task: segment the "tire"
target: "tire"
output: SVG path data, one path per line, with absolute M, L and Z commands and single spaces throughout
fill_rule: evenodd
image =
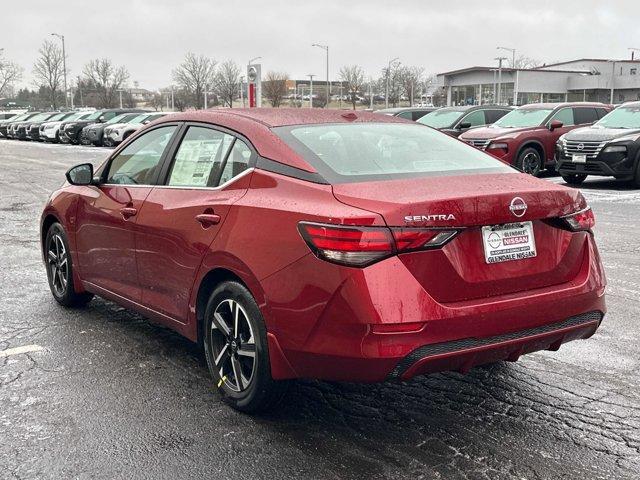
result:
M 585 174 L 561 174 L 562 179 L 568 184 L 570 185 L 577 186 L 581 185 L 587 177 L 587 175 Z
M 246 287 L 235 281 L 228 281 L 220 284 L 211 294 L 206 308 L 204 320 L 203 339 L 205 354 L 210 373 L 224 401 L 236 410 L 247 413 L 256 413 L 270 410 L 278 404 L 286 392 L 289 381 L 274 381 L 271 376 L 265 325 L 259 307 Z M 234 321 L 236 313 L 239 321 Z
M 81 293 L 76 292 L 73 280 L 73 268 L 71 258 L 69 254 L 69 247 L 66 234 L 61 224 L 57 223 L 53 223 L 47 232 L 45 240 L 45 259 L 48 281 L 51 292 L 57 302 L 66 307 L 70 307 L 83 306 L 93 298 L 93 294 L 85 292 Z
M 542 171 L 543 167 L 542 159 L 538 150 L 532 147 L 527 147 L 520 152 L 516 161 L 516 167 L 525 173 L 536 176 Z

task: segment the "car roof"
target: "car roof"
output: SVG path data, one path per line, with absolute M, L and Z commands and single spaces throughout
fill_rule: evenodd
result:
M 334 109 L 288 108 L 224 108 L 195 111 L 183 112 L 172 120 L 185 121 L 203 121 L 220 119 L 231 116 L 262 124 L 269 128 L 294 125 L 306 125 L 328 123 L 386 122 L 405 121 L 397 119 L 380 117 L 372 112 Z
M 597 102 L 558 102 L 556 103 L 541 103 L 529 104 L 518 107 L 521 109 L 554 109 L 564 107 L 577 107 L 581 106 L 586 107 L 609 107 L 606 104 Z
M 259 154 L 262 156 L 299 169 L 315 173 L 315 169 L 276 135 L 270 130 L 275 127 L 337 123 L 401 123 L 415 125 L 415 122 L 403 118 L 362 111 L 328 109 L 294 108 L 221 108 L 215 109 L 183 112 L 164 116 L 147 125 L 141 132 L 148 128 L 166 123 L 183 122 L 196 122 L 207 123 L 220 126 L 236 132 L 248 138 Z

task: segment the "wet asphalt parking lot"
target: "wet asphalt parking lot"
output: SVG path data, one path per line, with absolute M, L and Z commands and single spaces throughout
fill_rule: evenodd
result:
M 110 153 L 108 149 L 39 144 L 0 139 L 0 422 L 0 479 L 59 478 L 197 478 L 414 479 L 623 479 L 640 478 L 640 191 L 608 179 L 588 179 L 581 188 L 597 217 L 596 234 L 608 277 L 608 314 L 594 338 L 565 345 L 557 352 L 542 352 L 523 357 L 520 361 L 476 369 L 465 375 L 447 372 L 400 384 L 358 385 L 304 381 L 296 382 L 278 411 L 258 418 L 239 414 L 225 406 L 215 393 L 200 349 L 176 334 L 98 297 L 82 310 L 66 310 L 55 303 L 49 292 L 39 250 L 38 224 L 41 209 L 50 192 L 62 184 L 65 170 L 86 160 L 98 164 Z M 550 175 L 547 181 L 562 182 Z

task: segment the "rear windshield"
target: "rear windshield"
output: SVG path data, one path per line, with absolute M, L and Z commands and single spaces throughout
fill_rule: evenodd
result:
M 294 126 L 273 128 L 273 131 L 306 160 L 330 183 L 337 183 L 471 173 L 485 173 L 512 172 L 512 169 L 493 157 L 443 133 L 415 124 L 385 123 L 355 123 Z
M 541 125 L 546 118 L 554 110 L 550 109 L 529 108 L 527 109 L 517 109 L 511 111 L 494 123 L 494 126 L 505 128 L 508 127 L 532 127 Z
M 465 112 L 467 110 L 461 110 L 441 109 L 428 113 L 416 121 L 434 128 L 443 128 L 452 127 Z
M 595 125 L 608 128 L 636 129 L 640 127 L 640 105 L 635 105 L 633 106 L 621 106 L 612 111 L 599 120 Z

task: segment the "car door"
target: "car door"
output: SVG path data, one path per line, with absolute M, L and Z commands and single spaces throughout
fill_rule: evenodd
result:
M 142 292 L 142 304 L 175 321 L 186 323 L 189 298 L 196 274 L 204 255 L 225 222 L 231 206 L 244 195 L 248 187 L 251 168 L 255 159 L 248 142 L 227 131 L 200 124 L 191 124 L 186 126 L 165 165 L 164 184 L 154 187 L 145 202 L 136 224 L 137 264 Z
M 546 124 L 548 130 L 550 125 L 555 119 L 563 123 L 562 127 L 553 130 L 549 130 L 544 139 L 544 147 L 546 154 L 546 162 L 553 161 L 555 155 L 556 143 L 560 136 L 574 128 L 575 124 L 573 107 L 566 107 L 560 109 L 552 115 Z
M 161 126 L 151 130 L 140 136 L 112 157 L 100 174 L 100 181 L 98 185 L 89 187 L 78 197 L 76 240 L 80 273 L 83 280 L 114 294 L 137 302 L 141 300 L 141 290 L 139 285 L 135 259 L 135 236 L 134 227 L 137 217 L 159 174 L 159 165 L 178 126 L 178 124 Z

